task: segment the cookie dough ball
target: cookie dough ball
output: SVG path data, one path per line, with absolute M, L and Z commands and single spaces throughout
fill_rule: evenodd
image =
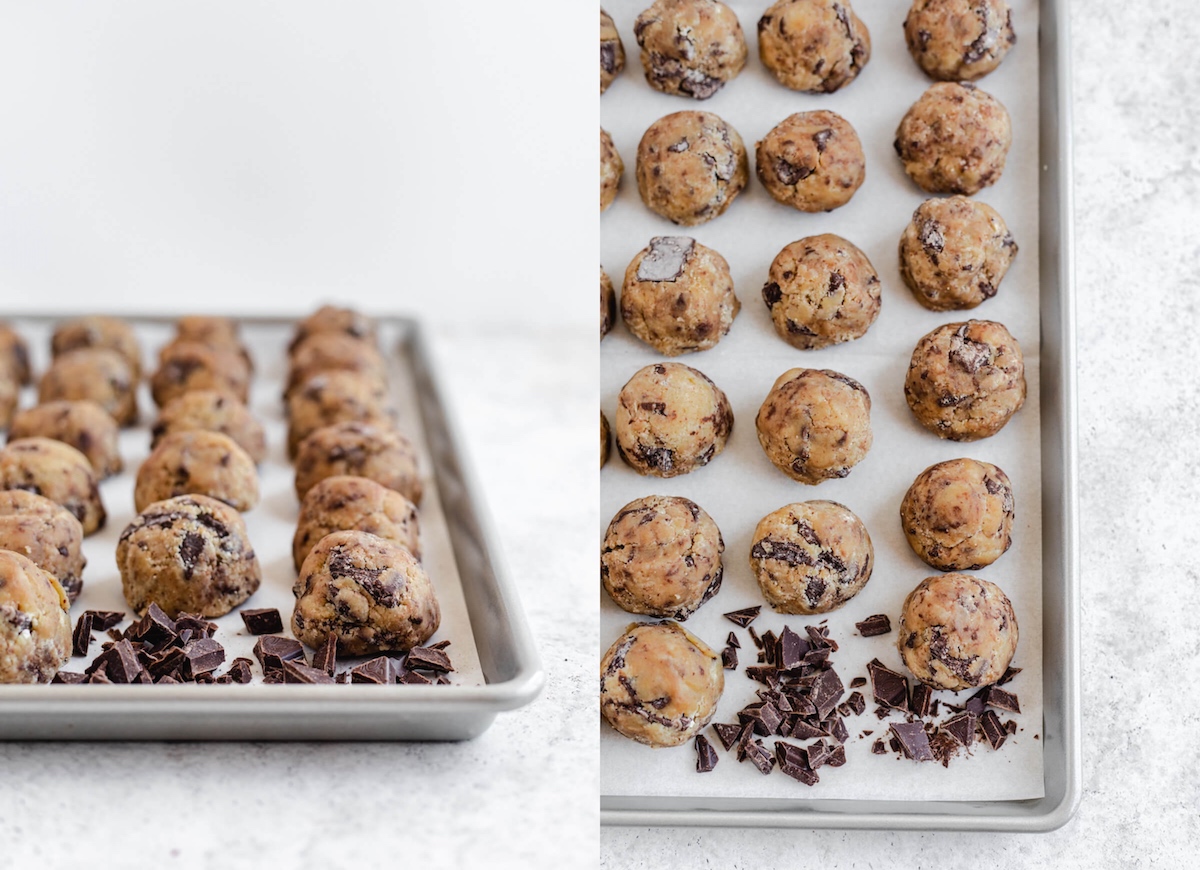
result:
M 140 382 L 142 370 L 141 348 L 134 328 L 126 322 L 113 317 L 103 316 L 88 316 L 60 324 L 55 330 L 51 339 L 51 351 L 54 358 L 78 349 L 87 348 L 107 349 L 117 352 L 128 364 L 134 384 Z
M 1014 656 L 1018 642 L 1018 625 L 1010 600 L 998 586 L 979 577 L 958 573 L 949 573 L 926 578 L 905 599 L 897 633 L 897 646 L 904 663 L 918 680 L 936 689 L 961 690 L 989 685 L 1002 677 Z
M 775 200 L 799 210 L 812 213 L 832 210 L 848 203 L 865 179 L 865 159 L 860 141 L 853 127 L 842 117 L 830 110 L 794 113 L 778 124 L 756 146 L 756 172 L 761 182 Z
M 141 466 L 137 474 L 134 497 L 136 510 L 143 511 L 152 503 L 187 494 L 199 494 L 220 500 L 240 511 L 250 511 L 259 502 L 259 481 L 253 460 L 232 438 L 217 432 L 196 430 L 177 432 L 163 437 Z
M 306 318 L 298 322 L 293 338 L 289 346 L 289 354 L 293 354 L 306 339 L 317 334 L 338 334 L 367 343 L 373 347 L 377 347 L 377 338 L 374 325 L 370 318 L 354 309 L 325 305 Z
M 600 466 L 603 467 L 607 462 L 609 458 L 611 445 L 611 435 L 610 426 L 603 412 L 601 410 L 600 415 Z
M 416 505 L 420 505 L 423 489 L 416 449 L 409 440 L 392 429 L 359 422 L 347 422 L 320 428 L 310 435 L 299 445 L 295 462 L 295 487 L 298 498 L 302 500 L 310 489 L 325 478 L 341 475 L 365 477 L 400 493 Z
M 917 300 L 926 308 L 937 311 L 971 309 L 995 295 L 1001 282 L 1017 252 L 1017 245 L 1000 214 L 989 205 L 961 196 L 929 199 L 916 209 L 901 238 L 899 249 L 901 274 Z
M 395 542 L 420 559 L 418 512 L 414 504 L 397 492 L 365 478 L 346 476 L 335 476 L 324 480 L 312 487 L 304 498 L 293 542 L 294 565 L 298 571 L 314 545 L 328 534 L 340 531 L 361 531 Z
M 641 59 L 647 81 L 651 87 L 664 93 L 690 97 L 700 100 L 709 98 L 740 73 L 746 62 L 747 49 L 742 28 L 734 11 L 718 0 L 657 0 L 639 15 L 634 26 L 635 36 L 641 49 Z
M 79 520 L 64 508 L 47 498 L 22 490 L 0 491 L 0 549 L 12 551 L 25 556 L 56 579 L 72 603 L 78 597 L 83 585 L 82 574 L 87 561 L 82 551 L 83 530 Z
M 200 494 L 189 494 L 154 503 L 145 508 L 121 534 L 115 554 L 127 604 L 141 616 L 153 601 L 173 619 L 183 611 L 213 618 L 226 614 L 243 603 L 260 587 L 261 569 L 240 514 L 227 504 Z
M 0 549 L 0 684 L 48 683 L 71 656 L 72 636 L 67 595 L 54 577 L 21 554 Z
M 649 245 L 637 254 L 627 268 L 621 295 L 621 312 L 626 325 L 635 336 L 667 356 L 708 349 L 716 345 L 729 330 L 740 308 L 727 262 L 720 254 L 688 237 L 660 236 L 651 239 Z
M 18 386 L 29 385 L 32 381 L 32 372 L 27 343 L 16 330 L 4 323 L 0 322 L 0 378 L 7 374 Z
M 929 565 L 943 571 L 977 570 L 993 563 L 1010 547 L 1014 508 L 1012 485 L 1006 474 L 995 465 L 966 457 L 936 464 L 924 470 L 906 492 L 900 508 L 901 525 L 913 552 Z
M 1011 19 L 1011 11 L 1005 0 L 915 0 L 904 22 L 905 38 L 911 55 L 924 72 L 932 78 L 944 81 L 972 81 L 996 69 L 1016 40 Z
M 963 323 L 946 324 L 930 332 L 919 341 L 912 355 L 905 383 L 905 394 L 909 407 L 922 426 L 943 438 L 956 441 L 971 441 L 991 436 L 998 432 L 1023 405 L 1026 394 L 1023 358 L 1019 344 L 1002 324 L 990 321 L 972 320 Z
M 601 554 L 601 578 L 604 588 L 616 604 L 628 612 L 685 620 L 718 592 L 722 581 L 724 543 L 718 527 L 709 514 L 693 501 L 682 497 L 648 496 L 626 504 L 611 520 L 604 539 Z
M 720 657 L 701 640 L 673 622 L 631 624 L 623 635 L 615 641 L 602 658 L 600 669 L 600 704 L 602 716 L 617 731 L 624 736 L 652 747 L 680 746 L 699 733 L 713 718 L 724 687 L 724 676 Z
M 387 384 L 387 363 L 374 345 L 360 337 L 339 331 L 314 334 L 295 347 L 291 352 L 285 398 L 316 374 L 333 371 L 351 371 L 370 378 L 384 388 Z
M 237 352 L 228 348 L 207 345 L 193 341 L 175 341 L 160 352 L 160 365 L 150 380 L 152 396 L 156 405 L 161 409 L 178 397 L 192 390 L 214 390 L 230 394 L 244 403 L 248 401 L 251 372 L 244 358 Z
M 690 226 L 701 224 L 722 214 L 747 184 L 749 176 L 748 162 L 744 144 L 738 132 L 718 116 L 708 112 L 686 111 L 665 116 L 649 126 L 639 143 L 635 173 L 641 199 L 651 210 L 679 225 Z
M 39 404 L 62 400 L 72 401 L 87 400 L 96 402 L 122 427 L 135 425 L 138 417 L 136 392 L 137 382 L 125 357 L 113 350 L 98 348 L 83 348 L 61 353 L 43 375 L 39 383 Z
M 853 81 L 869 60 L 871 51 L 870 35 L 866 26 L 855 14 L 848 2 L 829 0 L 777 0 L 758 21 L 758 46 L 761 60 L 782 84 L 794 90 L 812 93 L 832 93 Z
M 847 476 L 852 468 L 865 457 L 872 443 L 870 420 L 871 399 L 867 391 L 858 381 L 836 371 L 795 368 L 786 372 L 777 379 L 758 412 L 756 426 L 759 442 L 770 461 L 791 478 L 803 483 L 815 485 L 825 480 Z
M 239 326 L 236 321 L 228 317 L 204 315 L 188 315 L 178 319 L 176 323 L 176 342 L 198 342 L 208 346 L 235 352 L 242 357 L 251 373 L 254 368 L 252 357 L 241 339 Z
M 20 395 L 20 386 L 15 377 L 6 372 L 0 372 L 0 429 L 7 428 L 11 422 L 18 406 Z
M 117 422 L 97 403 L 87 400 L 70 401 L 61 400 L 46 403 L 18 412 L 13 421 L 8 435 L 11 440 L 40 436 L 63 442 L 77 449 L 87 458 L 99 479 L 105 479 L 122 471 L 123 463 L 119 450 L 119 428 Z
M 734 422 L 731 406 L 725 393 L 700 371 L 679 363 L 664 362 L 647 366 L 637 372 L 620 391 L 615 422 L 616 445 L 621 458 L 639 474 L 668 478 L 688 473 L 707 464 L 724 449 Z
M 617 304 L 615 291 L 611 280 L 601 267 L 600 272 L 600 296 L 601 300 L 600 317 L 600 338 L 603 339 L 607 335 L 616 319 Z
M 374 378 L 358 372 L 333 370 L 314 374 L 291 393 L 287 401 L 288 427 L 288 456 L 294 458 L 299 445 L 308 435 L 320 428 L 337 423 L 356 421 L 389 428 L 394 422 L 394 413 L 387 389 Z
M 610 134 L 600 127 L 600 209 L 602 213 L 614 202 L 624 169 L 624 164 L 612 141 Z
M 418 560 L 402 545 L 362 531 L 341 531 L 323 537 L 312 549 L 303 564 L 294 589 L 297 598 L 291 624 L 294 635 L 313 649 L 321 646 L 331 632 L 336 636 L 338 653 L 357 657 L 391 651 L 406 651 L 427 641 L 436 631 L 440 622 L 440 610 L 434 588 Z
M 32 437 L 11 441 L 0 453 L 0 490 L 26 490 L 46 497 L 63 507 L 81 522 L 85 536 L 101 530 L 106 520 L 106 513 L 98 487 L 98 477 L 87 458 L 81 452 L 62 442 L 43 437 Z
M 879 277 L 864 252 L 846 240 L 831 233 L 795 241 L 782 249 L 770 266 L 768 280 L 762 292 L 777 334 L 797 349 L 816 349 L 858 338 L 865 334 L 878 315 L 881 305 Z
M 839 608 L 862 590 L 871 577 L 874 561 L 873 544 L 862 521 L 847 507 L 832 501 L 810 501 L 785 506 L 764 517 L 755 528 L 750 555 L 750 566 L 766 600 L 776 611 L 789 614 L 819 614 Z
M 624 68 L 625 62 L 625 51 L 618 31 L 613 20 L 606 11 L 600 8 L 600 93 L 603 94 Z
M 153 450 L 165 437 L 176 432 L 195 431 L 208 431 L 217 432 L 232 438 L 250 457 L 256 464 L 266 457 L 267 448 L 263 426 L 244 404 L 232 395 L 214 390 L 191 390 L 173 399 L 163 407 L 151 429 Z
M 915 183 L 927 192 L 971 195 L 996 182 L 1002 174 L 1012 138 L 1010 116 L 1000 101 L 971 84 L 942 82 L 931 86 L 905 114 L 898 128 L 894 145 L 907 173 Z

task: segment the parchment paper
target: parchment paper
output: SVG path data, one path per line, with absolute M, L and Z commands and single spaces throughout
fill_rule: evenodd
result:
M 905 673 L 891 635 L 859 638 L 853 623 L 884 612 L 896 626 L 904 597 L 919 581 L 935 572 L 911 553 L 897 518 L 900 501 L 916 475 L 935 462 L 966 456 L 994 463 L 1010 474 L 1017 504 L 1012 549 L 979 575 L 1000 585 L 1012 600 L 1021 630 L 1014 666 L 1024 670 L 1006 687 L 1020 695 L 1019 729 L 998 752 L 980 743 L 945 767 L 870 753 L 873 739 L 887 736 L 887 722 L 874 717 L 869 683 L 863 690 L 869 705 L 861 717 L 848 717 L 847 765 L 839 769 L 822 768 L 819 784 L 811 789 L 778 772 L 767 777 L 725 752 L 707 728 L 722 760 L 711 774 L 697 775 L 692 746 L 655 750 L 627 740 L 601 721 L 602 794 L 935 800 L 1010 800 L 1042 797 L 1041 478 L 1039 437 L 1038 138 L 1037 9 L 1034 0 L 1011 1 L 1018 42 L 998 69 L 976 83 L 1004 103 L 1012 116 L 1013 145 L 1001 180 L 975 197 L 998 208 L 1021 248 L 996 297 L 970 312 L 929 312 L 916 302 L 899 275 L 896 245 L 913 211 L 927 196 L 905 174 L 892 146 L 896 125 L 930 83 L 907 54 L 901 26 L 909 5 L 899 0 L 857 0 L 852 6 L 872 33 L 872 59 L 856 81 L 832 95 L 801 95 L 780 86 L 757 58 L 756 25 L 768 2 L 733 2 L 751 50 L 746 69 L 714 97 L 701 103 L 652 91 L 643 78 L 632 26 L 647 0 L 605 0 L 625 43 L 626 70 L 601 98 L 601 125 L 610 132 L 627 166 L 616 202 L 601 218 L 601 262 L 619 290 L 628 261 L 655 235 L 691 235 L 728 259 L 743 309 L 717 348 L 675 358 L 706 373 L 730 396 L 736 423 L 726 451 L 705 468 L 670 481 L 638 476 L 615 455 L 602 471 L 601 530 L 626 502 L 650 494 L 687 496 L 709 511 L 723 533 L 725 574 L 721 592 L 684 625 L 719 652 L 730 629 L 741 638 L 740 665 L 753 664 L 756 652 L 746 633 L 721 616 L 724 612 L 763 603 L 756 632 L 815 624 L 823 617 L 782 616 L 766 606 L 748 565 L 753 528 L 762 516 L 790 502 L 832 498 L 854 509 L 869 529 L 878 559 L 871 581 L 854 600 L 826 617 L 840 649 L 831 659 L 846 686 L 874 656 Z M 973 318 L 1002 321 L 1020 342 L 1025 355 L 1028 397 L 1022 410 L 994 437 L 967 444 L 943 441 L 918 426 L 903 397 L 903 380 L 916 341 L 938 325 Z M 792 367 L 831 368 L 864 383 L 872 397 L 873 448 L 848 477 L 812 487 L 793 482 L 772 466 L 757 443 L 753 418 L 776 377 Z M 785 244 L 824 231 L 842 235 L 867 252 L 883 283 L 881 314 L 865 337 L 821 351 L 796 351 L 775 335 L 761 293 L 770 262 Z M 690 108 L 715 112 L 738 129 L 751 156 L 751 182 L 724 215 L 697 228 L 679 228 L 645 208 L 638 195 L 633 171 L 640 135 L 658 117 Z M 849 204 L 830 213 L 811 215 L 774 203 L 753 174 L 753 145 L 788 114 L 820 108 L 836 111 L 854 124 L 866 152 L 866 180 Z M 602 408 L 612 422 L 618 391 L 640 367 L 663 359 L 619 324 L 601 344 Z M 760 686 L 739 671 L 726 671 L 726 689 L 714 721 L 731 722 Z M 624 612 L 600 589 L 601 654 L 636 617 Z M 937 692 L 942 703 L 963 703 L 970 693 Z

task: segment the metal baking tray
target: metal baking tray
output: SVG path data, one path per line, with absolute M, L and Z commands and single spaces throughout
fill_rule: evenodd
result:
M 466 740 L 485 732 L 499 712 L 529 704 L 542 688 L 544 673 L 512 580 L 504 569 L 500 549 L 479 495 L 479 487 L 462 451 L 458 427 L 445 403 L 427 340 L 417 320 L 400 317 L 375 318 L 389 361 L 393 386 L 408 405 L 400 426 L 416 442 L 426 469 L 427 495 L 422 506 L 423 533 L 428 509 L 439 511 L 439 533 L 459 578 L 465 615 L 450 648 L 467 623 L 477 659 L 470 684 L 381 686 L 354 684 L 322 685 L 66 685 L 0 686 L 0 738 L 63 740 Z M 239 318 L 244 330 L 276 336 L 271 352 L 251 347 L 258 368 L 251 408 L 267 423 L 271 453 L 282 467 L 280 392 L 285 342 L 294 321 L 276 317 Z M 279 606 L 286 624 L 290 612 L 290 557 L 290 540 L 265 542 L 253 538 L 264 568 L 263 587 L 245 606 Z M 120 478 L 102 484 L 102 491 L 125 495 L 140 460 L 125 449 L 128 442 L 145 454 L 149 439 L 145 426 L 155 412 L 142 400 L 142 427 L 122 433 L 122 452 L 127 468 Z M 113 607 L 123 607 L 110 548 L 87 551 L 90 563 L 84 573 L 84 596 L 97 574 L 116 587 L 103 592 Z M 298 504 L 284 485 L 271 492 L 264 472 L 261 511 L 273 496 L 279 516 L 298 515 Z M 127 317 L 139 333 L 168 336 L 171 317 Z M 67 316 L 16 316 L 8 322 L 47 335 L 52 323 Z M 228 645 L 242 623 L 236 611 L 218 620 L 217 639 Z M 121 527 L 133 517 L 110 512 L 109 525 Z M 47 350 L 30 337 L 31 353 L 43 362 Z M 274 600 L 262 600 L 267 584 L 275 579 Z M 83 611 L 82 599 L 72 607 L 72 622 Z M 64 669 L 80 670 L 82 659 L 73 658 Z M 142 336 L 144 357 L 156 348 Z
M 1021 39 L 1037 40 L 1039 60 L 1039 219 L 1041 463 L 1042 550 L 1043 694 L 1044 795 L 1041 799 L 979 802 L 649 797 L 601 794 L 601 822 L 606 825 L 745 827 L 1042 832 L 1059 828 L 1073 816 L 1081 796 L 1081 760 L 1078 539 L 1077 529 L 1075 339 L 1073 272 L 1069 6 L 1061 0 L 1040 0 L 1038 33 Z M 636 50 L 627 62 L 637 65 Z

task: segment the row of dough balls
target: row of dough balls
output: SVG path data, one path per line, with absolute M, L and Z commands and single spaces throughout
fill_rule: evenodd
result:
M 897 128 L 894 147 L 909 177 L 927 193 L 972 195 L 1001 179 L 1012 140 L 1011 118 L 1001 102 L 970 83 L 939 83 L 927 90 L 907 112 Z M 715 113 L 683 110 L 658 119 L 644 132 L 637 149 L 635 176 L 640 198 L 650 210 L 680 226 L 694 226 L 711 220 L 724 213 L 749 182 L 748 155 L 739 132 Z M 807 213 L 829 212 L 848 203 L 865 180 L 865 156 L 856 130 L 845 118 L 829 109 L 794 113 L 775 126 L 755 147 L 755 171 L 762 185 L 777 202 Z M 615 200 L 625 165 L 608 132 L 600 129 L 600 208 L 603 213 Z
M 619 303 L 621 317 L 634 336 L 669 357 L 712 348 L 728 333 L 741 307 L 727 261 L 717 252 L 688 237 L 659 236 L 634 256 L 625 273 Z M 773 260 L 761 293 L 777 335 L 796 349 L 817 349 L 861 338 L 873 324 L 881 308 L 881 285 L 877 272 L 864 252 L 847 240 L 831 233 L 797 240 L 785 246 Z M 1001 216 L 992 207 L 961 197 L 931 200 L 919 206 L 899 240 L 900 273 L 920 305 L 934 311 L 972 309 L 995 295 L 1018 249 Z M 600 339 L 615 325 L 619 302 L 610 277 L 600 269 Z
M 972 441 L 995 435 L 1022 406 L 1027 392 L 1020 345 L 1001 323 L 975 320 L 942 325 L 920 339 L 911 357 L 904 388 L 909 407 L 922 427 L 947 440 Z M 724 450 L 735 421 L 727 395 L 701 371 L 674 361 L 643 366 L 620 390 L 614 425 L 617 453 L 638 474 L 666 478 L 687 474 L 708 464 Z M 871 399 L 864 385 L 837 371 L 795 368 L 783 373 L 770 389 L 756 417 L 757 438 L 766 455 L 778 469 L 796 481 L 812 485 L 846 476 L 869 452 L 873 438 L 870 420 Z M 608 421 L 601 413 L 601 465 L 607 462 L 610 436 Z
M 660 92 L 703 100 L 710 97 L 743 70 L 748 52 L 741 25 L 734 11 L 718 0 L 657 0 L 637 17 L 634 27 L 647 83 Z M 846 0 L 778 0 L 764 11 L 757 24 L 759 57 L 764 65 L 787 88 L 812 93 L 831 93 L 856 79 L 871 57 L 871 34 Z M 1006 0 L 914 0 L 903 25 L 908 52 L 929 77 L 949 81 L 974 80 L 996 69 L 1016 40 Z M 600 91 L 602 95 L 625 66 L 624 47 L 612 18 L 600 9 Z

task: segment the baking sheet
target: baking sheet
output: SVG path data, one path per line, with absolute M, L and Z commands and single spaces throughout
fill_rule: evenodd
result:
M 858 598 L 826 617 L 841 649 L 832 659 L 845 684 L 874 656 L 902 670 L 893 637 L 859 639 L 852 624 L 873 613 L 886 612 L 896 624 L 904 595 L 932 572 L 908 549 L 897 518 L 900 499 L 916 474 L 932 463 L 965 455 L 1001 465 L 1013 480 L 1017 512 L 1012 550 L 979 574 L 999 584 L 1012 598 L 1022 633 L 1014 665 L 1024 669 L 1009 687 L 1022 699 L 1017 732 L 998 753 L 978 744 L 971 756 L 958 756 L 948 768 L 870 755 L 870 744 L 887 729 L 871 713 L 849 718 L 848 765 L 822 773 L 822 781 L 812 790 L 778 773 L 767 778 L 725 754 L 714 773 L 697 776 L 692 749 L 652 750 L 627 740 L 601 725 L 602 794 L 632 796 L 974 801 L 1040 798 L 1044 793 L 1042 737 L 1042 558 L 1038 222 L 1039 216 L 1037 3 L 1012 3 L 1018 42 L 999 69 L 977 83 L 1009 107 L 1015 136 L 1002 180 L 975 197 L 999 209 L 1021 249 L 997 296 L 970 312 L 931 313 L 918 305 L 899 276 L 896 247 L 902 229 L 926 195 L 908 180 L 891 146 L 901 116 L 930 84 L 906 53 L 901 26 L 908 4 L 859 1 L 854 9 L 872 31 L 872 59 L 857 81 L 833 95 L 794 94 L 777 84 L 757 59 L 754 26 L 765 5 L 734 2 L 751 50 L 747 68 L 712 99 L 699 103 L 659 94 L 643 82 L 632 25 L 644 2 L 605 3 L 621 32 L 628 58 L 625 72 L 601 99 L 601 122 L 625 160 L 627 168 L 616 203 L 602 217 L 601 261 L 619 289 L 627 262 L 656 234 L 689 234 L 727 258 L 743 308 L 729 333 L 714 350 L 675 358 L 707 373 L 731 398 L 736 422 L 727 450 L 704 469 L 669 481 L 639 477 L 615 457 L 602 473 L 601 532 L 617 509 L 634 498 L 652 493 L 688 496 L 713 515 L 727 542 L 723 591 L 685 624 L 717 650 L 733 627 L 721 613 L 763 602 L 748 566 L 749 540 L 758 518 L 789 502 L 820 498 L 839 500 L 861 515 L 875 543 L 877 562 L 872 580 Z M 749 150 L 772 126 L 792 112 L 827 107 L 845 116 L 857 129 L 867 158 L 866 181 L 849 204 L 829 214 L 806 215 L 775 203 L 755 178 L 724 215 L 700 227 L 678 228 L 649 211 L 639 200 L 633 175 L 637 142 L 648 125 L 663 114 L 693 108 L 715 112 L 737 128 Z M 901 384 L 915 342 L 935 326 L 969 317 L 998 320 L 1008 326 L 1025 350 L 1029 396 L 1022 411 L 997 436 L 969 444 L 943 442 L 919 427 L 906 407 Z M 809 487 L 790 481 L 768 463 L 754 434 L 754 415 L 777 375 L 795 366 L 837 369 L 861 381 L 871 393 L 874 447 L 847 478 Z M 863 339 L 820 351 L 794 351 L 775 335 L 760 294 L 771 259 L 786 243 L 825 231 L 842 235 L 866 251 L 884 283 L 881 316 Z M 617 392 L 638 368 L 662 358 L 619 326 L 602 342 L 602 406 L 612 420 Z M 726 691 L 714 721 L 731 721 L 759 687 L 740 673 L 727 672 Z M 601 590 L 601 653 L 634 617 L 619 609 Z M 816 623 L 820 617 L 781 616 L 766 609 L 754 627 L 759 632 Z M 741 630 L 741 664 L 753 663 L 753 647 Z

